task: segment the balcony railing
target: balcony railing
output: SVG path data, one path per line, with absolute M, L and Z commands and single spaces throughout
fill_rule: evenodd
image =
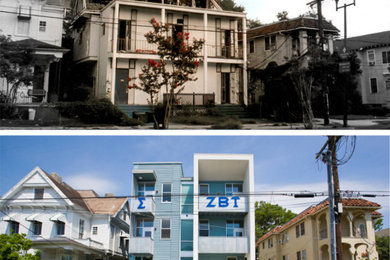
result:
M 246 196 L 234 195 L 218 196 L 210 195 L 203 195 L 199 197 L 199 212 L 220 212 L 241 213 L 248 212 L 248 201 Z
M 209 93 L 203 94 L 193 92 L 195 93 L 184 93 L 176 94 L 174 98 L 174 103 L 180 105 L 198 105 L 202 106 L 206 105 L 215 104 L 215 93 Z M 167 102 L 168 98 L 168 94 L 164 94 L 163 101 L 165 103 Z
M 138 198 L 133 198 L 131 199 L 130 212 L 135 213 L 141 214 L 148 213 L 154 214 L 155 208 L 155 206 L 154 197 L 136 197 Z
M 118 38 L 118 43 L 117 50 L 120 52 L 136 53 L 145 54 L 156 54 L 157 52 L 157 48 L 156 44 L 151 44 L 146 41 L 148 40 L 136 40 L 128 38 Z
M 248 237 L 223 237 L 218 236 L 214 237 L 199 237 L 199 253 L 219 253 L 240 254 L 245 254 L 249 252 L 248 241 Z
M 148 237 L 130 237 L 129 242 L 129 253 L 132 254 L 146 254 L 153 255 L 153 251 L 154 243 L 152 238 Z
M 89 247 L 100 249 L 104 249 L 103 243 L 93 240 L 89 238 L 84 238 L 86 239 L 75 239 L 76 241 L 85 245 Z
M 208 57 L 222 58 L 237 59 L 242 59 L 243 57 L 243 49 L 244 48 L 233 45 L 211 45 L 207 44 L 207 53 Z

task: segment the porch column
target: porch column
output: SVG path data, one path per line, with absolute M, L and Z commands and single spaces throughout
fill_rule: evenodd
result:
M 206 13 L 204 13 L 204 39 L 205 43 L 203 47 L 204 58 L 203 61 L 203 84 L 203 92 L 204 94 L 208 92 L 208 55 L 207 57 L 208 50 L 207 52 L 208 46 L 207 48 L 208 41 L 207 37 L 208 23 L 208 14 Z
M 248 105 L 248 91 L 247 80 L 248 82 L 247 73 L 247 37 L 246 30 L 247 32 L 246 25 L 246 17 L 244 17 L 242 18 L 243 30 L 243 62 L 244 60 L 243 69 L 243 100 L 245 105 Z
M 49 85 L 49 75 L 50 63 L 45 67 L 44 76 L 44 82 L 43 89 L 44 89 L 46 94 L 45 95 L 42 101 L 43 102 L 47 103 L 48 99 Z
M 166 16 L 165 13 L 165 8 L 162 8 L 161 11 L 161 22 L 163 26 L 166 22 L 165 19 Z
M 347 216 L 349 227 L 349 237 L 353 237 L 353 218 L 354 220 L 352 212 L 348 212 L 348 218 Z
M 366 231 L 366 236 L 368 241 L 372 241 L 375 242 L 375 233 L 372 220 L 371 212 L 367 212 L 365 213 Z
M 119 4 L 116 0 L 114 7 L 114 16 L 113 27 L 113 31 L 112 56 L 112 71 L 111 76 L 112 74 L 111 83 L 111 102 L 115 104 L 115 97 L 116 77 L 116 72 L 117 56 L 117 52 L 118 32 L 118 28 L 119 8 Z

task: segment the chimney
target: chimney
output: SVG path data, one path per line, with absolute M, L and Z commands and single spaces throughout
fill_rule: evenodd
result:
M 105 193 L 105 197 L 114 197 L 114 194 L 112 193 Z
M 51 177 L 53 177 L 57 182 L 62 183 L 62 177 L 58 174 L 54 172 L 52 174 L 51 172 Z

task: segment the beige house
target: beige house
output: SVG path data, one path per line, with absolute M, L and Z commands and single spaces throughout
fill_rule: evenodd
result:
M 257 246 L 259 254 L 259 260 L 308 260 L 312 259 L 325 260 L 330 260 L 329 219 L 328 202 L 327 200 L 307 209 L 282 226 L 278 226 L 260 238 L 257 242 Z M 375 211 L 380 208 L 379 204 L 362 199 L 343 199 L 342 230 L 343 260 L 373 259 L 378 259 L 378 255 L 375 245 L 375 234 L 373 226 L 373 219 L 381 216 L 380 213 Z

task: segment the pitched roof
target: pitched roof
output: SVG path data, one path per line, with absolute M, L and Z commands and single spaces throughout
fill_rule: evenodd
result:
M 355 50 L 361 50 L 374 48 L 381 47 L 390 46 L 390 31 L 386 31 L 382 32 L 370 34 L 355 37 L 347 38 L 347 45 L 348 49 Z M 335 43 L 335 47 L 337 47 L 341 49 L 343 45 L 343 40 L 337 40 Z
M 35 39 L 29 38 L 27 39 L 21 40 L 12 42 L 12 44 L 16 45 L 16 46 L 33 48 L 34 49 L 46 49 L 61 50 L 66 51 L 66 49 L 61 47 L 44 42 Z
M 314 215 L 323 209 L 327 208 L 329 204 L 328 200 L 326 199 L 314 206 L 308 208 L 292 219 L 288 222 L 281 226 L 278 226 L 273 229 L 258 239 L 256 246 L 262 241 L 274 234 L 282 231 L 295 224 L 303 219 L 308 216 Z M 365 208 L 375 210 L 373 209 L 378 209 L 382 206 L 374 202 L 368 201 L 364 199 L 342 199 L 343 207 L 354 208 Z
M 103 197 L 100 197 L 96 198 L 90 198 L 84 199 L 84 200 L 88 206 L 91 212 L 95 214 L 108 214 L 113 215 L 117 213 L 121 208 L 126 201 L 127 203 L 127 198 L 123 198 Z
M 93 190 L 77 190 L 77 191 L 80 195 L 80 196 L 84 198 L 88 198 L 99 197 L 99 195 Z
M 299 17 L 297 18 L 281 21 L 266 25 L 251 29 L 247 31 L 247 39 L 254 38 L 276 33 L 279 32 L 293 31 L 294 30 L 305 29 L 318 30 L 318 20 L 314 18 L 308 17 Z M 336 34 L 340 31 L 328 21 L 324 20 L 323 23 L 323 27 L 324 31 L 332 32 Z

